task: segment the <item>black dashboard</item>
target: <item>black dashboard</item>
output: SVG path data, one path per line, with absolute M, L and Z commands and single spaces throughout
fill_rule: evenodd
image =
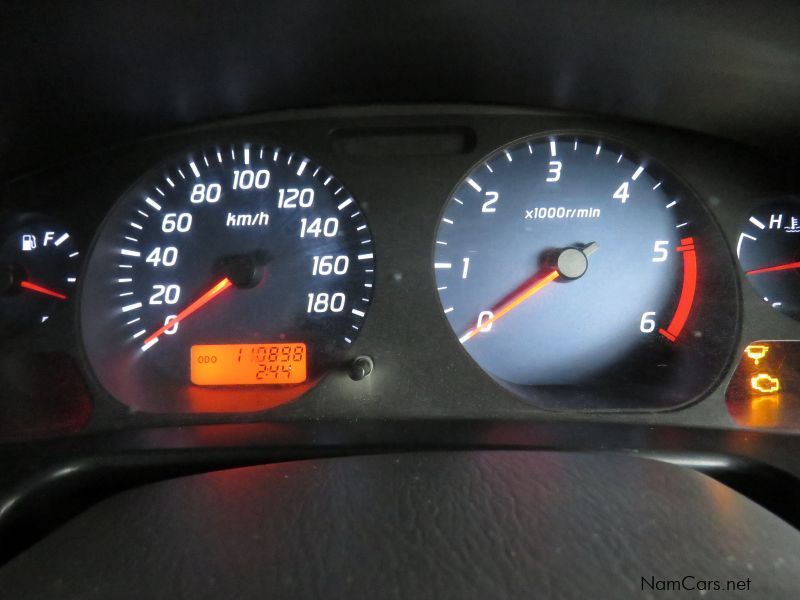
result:
M 268 5 L 233 4 L 225 20 L 209 4 L 155 3 L 141 20 L 135 6 L 85 5 L 42 19 L 44 7 L 2 7 L 16 25 L 2 37 L 20 63 L 7 62 L 13 91 L 0 104 L 4 132 L 0 144 L 0 554 L 18 588 L 36 553 L 86 516 L 98 502 L 126 490 L 176 478 L 192 498 L 205 496 L 187 475 L 244 466 L 308 460 L 326 474 L 325 457 L 504 450 L 639 456 L 706 474 L 778 517 L 796 535 L 800 437 L 800 117 L 796 7 L 782 4 L 756 24 L 747 19 L 747 4 L 702 3 L 648 8 L 626 3 L 482 7 L 438 1 L 421 8 L 279 3 Z M 552 469 L 575 473 L 569 494 L 578 494 L 593 468 L 553 461 Z M 424 458 L 410 460 L 435 497 L 440 467 Z M 509 477 L 547 478 L 547 468 L 510 459 Z M 609 468 L 622 506 L 639 492 L 622 471 Z M 353 461 L 353 478 L 393 469 L 376 457 L 367 471 Z M 478 480 L 505 467 L 477 454 Z M 402 497 L 401 484 L 406 462 L 385 486 Z M 166 489 L 140 502 L 174 502 Z M 628 40 L 620 49 L 605 38 Z

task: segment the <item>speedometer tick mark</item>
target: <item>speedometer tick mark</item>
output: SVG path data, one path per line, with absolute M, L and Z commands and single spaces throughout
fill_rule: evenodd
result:
M 551 155 L 552 157 L 556 157 L 557 153 L 556 143 L 553 139 L 550 142 L 550 149 Z
M 449 307 L 445 309 L 444 308 L 444 313 L 447 314 L 454 311 L 454 307 Z
M 373 258 L 373 254 L 371 253 L 367 254 L 357 255 L 358 260 L 369 260 Z
M 457 203 L 461 205 L 465 204 L 459 199 L 454 197 L 453 200 Z
M 146 351 L 151 347 L 156 344 L 159 340 L 159 338 L 156 338 L 143 345 L 141 349 L 142 351 Z
M 352 198 L 349 198 L 337 206 L 337 210 L 342 210 L 353 202 Z
M 122 297 L 128 297 L 133 295 L 133 292 L 131 291 L 127 292 L 121 293 L 117 296 Z
M 185 180 L 186 179 L 185 175 L 180 168 L 179 170 L 178 168 L 178 172 L 181 178 Z
M 638 179 L 640 175 L 644 172 L 644 168 L 643 166 L 639 166 L 630 178 L 634 181 Z
M 249 147 L 245 147 L 244 150 L 244 164 L 249 166 L 250 162 L 250 151 Z
M 681 228 L 689 224 L 687 223 L 689 222 L 684 222 L 677 225 L 676 224 L 676 228 Z
M 597 148 L 596 149 L 595 155 L 598 156 L 600 155 L 602 148 L 601 144 L 598 144 Z
M 145 218 L 149 218 L 149 215 L 143 211 L 141 210 L 137 210 L 137 213 L 144 217 Z
M 133 334 L 132 339 L 135 339 L 145 334 L 147 330 L 143 329 Z
M 617 161 L 616 161 L 618 165 L 620 163 L 623 157 L 623 154 L 620 154 L 618 157 Z
M 125 306 L 122 307 L 122 312 L 128 312 L 132 310 L 136 310 L 141 308 L 142 306 L 142 302 L 138 302 L 133 304 Z
M 139 240 L 130 236 L 125 236 L 124 240 L 125 239 L 131 241 L 135 243 L 138 243 Z
M 223 162 L 222 155 L 220 151 L 217 151 L 217 157 L 219 164 L 222 164 Z
M 361 311 L 357 309 L 353 308 L 351 311 L 351 313 L 363 318 L 365 316 L 365 312 Z
M 161 189 L 157 187 L 155 187 L 156 191 L 163 197 L 165 196 L 164 192 Z
M 478 192 L 482 192 L 482 188 L 471 178 L 467 178 L 466 180 L 469 185 Z
M 173 181 L 172 181 L 170 177 L 166 177 L 166 181 L 173 189 L 175 186 L 175 185 Z
M 442 221 L 445 223 L 449 224 L 453 224 L 454 223 L 453 220 L 447 218 L 443 218 Z
M 332 176 L 328 176 L 323 183 L 326 187 L 329 184 L 332 179 Z
M 504 151 L 504 152 L 508 162 L 512 162 L 512 157 L 509 151 L 507 150 Z
M 160 211 L 162 208 L 160 204 L 159 204 L 151 198 L 148 196 L 145 200 L 146 203 L 155 209 Z
M 298 177 L 301 176 L 305 169 L 309 161 L 304 159 L 301 163 L 296 173 Z
M 122 255 L 134 257 L 140 257 L 142 254 L 138 251 L 126 249 L 121 249 L 120 252 Z
M 494 172 L 490 165 L 487 163 L 484 165 L 487 170 L 491 173 L 493 173 Z
M 135 222 L 130 222 L 130 226 L 136 229 L 141 230 L 144 228 L 139 224 Z
M 191 169 L 193 172 L 196 178 L 200 178 L 200 173 L 195 163 L 196 162 L 191 161 L 189 164 Z
M 353 218 L 361 214 L 360 211 L 356 211 L 356 212 L 350 215 L 350 218 Z
M 447 242 L 437 240 L 435 244 L 447 246 Z
M 344 188 L 340 186 L 334 193 L 334 195 L 338 195 L 343 189 Z
M 677 201 L 671 201 L 673 202 L 668 203 L 665 208 L 670 208 L 676 205 L 677 203 Z
M 318 166 L 313 172 L 312 175 L 312 177 L 316 177 L 319 172 L 321 168 L 321 167 Z

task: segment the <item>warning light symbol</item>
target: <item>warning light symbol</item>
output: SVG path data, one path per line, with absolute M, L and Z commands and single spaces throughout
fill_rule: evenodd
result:
M 759 373 L 759 374 L 751 378 L 751 388 L 756 391 L 762 393 L 772 393 L 780 391 L 780 380 L 765 373 Z
M 769 346 L 763 345 L 757 345 L 748 345 L 745 349 L 745 353 L 747 357 L 754 361 L 755 365 L 758 365 L 760 360 L 764 359 L 769 350 Z

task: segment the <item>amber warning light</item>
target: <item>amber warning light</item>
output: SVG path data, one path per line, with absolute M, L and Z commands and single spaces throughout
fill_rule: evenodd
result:
M 246 344 L 192 345 L 191 350 L 191 383 L 201 386 L 299 384 L 307 379 L 307 352 L 305 343 L 278 343 L 276 344 Z

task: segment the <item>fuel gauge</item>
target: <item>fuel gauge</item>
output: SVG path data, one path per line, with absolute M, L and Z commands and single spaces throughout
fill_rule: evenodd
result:
M 766 303 L 793 318 L 800 320 L 800 198 L 792 197 L 761 206 L 751 213 L 737 240 L 737 255 L 742 268 L 747 278 Z
M 79 268 L 79 252 L 70 233 L 57 223 L 39 215 L 23 215 L 0 222 L 0 335 L 12 335 L 30 326 L 47 322 L 61 304 L 65 304 L 74 292 Z

